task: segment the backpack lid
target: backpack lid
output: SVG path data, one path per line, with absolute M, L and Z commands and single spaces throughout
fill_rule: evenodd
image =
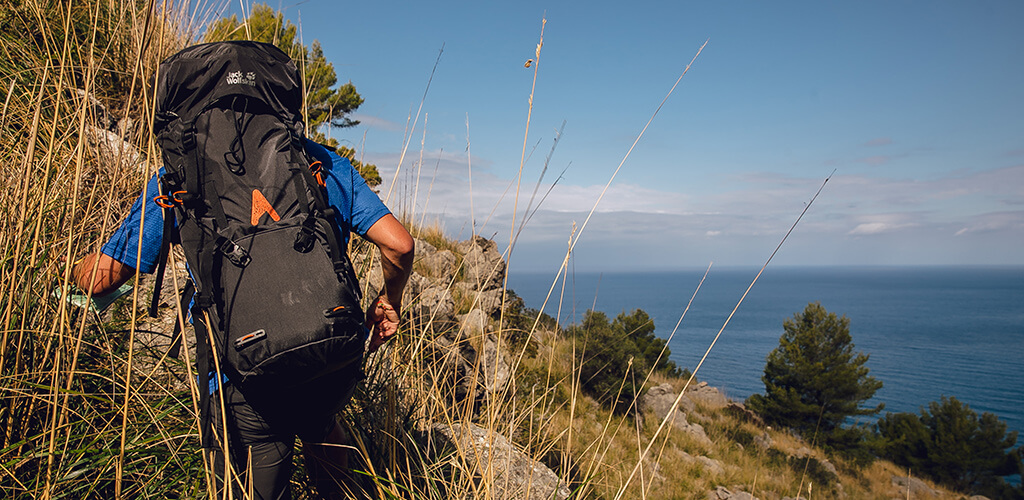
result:
M 230 41 L 201 44 L 189 47 L 167 58 L 160 64 L 156 91 L 158 116 L 174 116 L 188 122 L 206 107 L 224 97 L 237 96 L 255 97 L 263 101 L 283 117 L 294 117 L 295 121 L 301 121 L 302 97 L 303 89 L 299 72 L 289 57 L 275 45 L 254 41 Z M 167 121 L 158 119 L 156 133 Z

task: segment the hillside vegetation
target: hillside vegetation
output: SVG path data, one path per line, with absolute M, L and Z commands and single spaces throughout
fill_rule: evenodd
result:
M 388 498 L 654 498 L 761 498 L 961 498 L 882 460 L 863 466 L 834 457 L 786 431 L 765 426 L 758 417 L 671 364 L 645 313 L 635 311 L 612 319 L 594 312 L 581 325 L 561 325 L 504 290 L 505 256 L 489 239 L 450 242 L 439 228 L 410 225 L 417 240 L 417 255 L 401 336 L 366 362 L 367 378 L 342 418 L 355 439 L 361 487 L 368 496 Z M 70 306 L 67 262 L 95 249 L 108 237 L 157 165 L 150 130 L 150 82 L 158 61 L 195 40 L 204 15 L 181 7 L 149 13 L 144 2 L 52 2 L 17 0 L 0 12 L 0 49 L 0 160 L 4 185 L 0 195 L 0 277 L 0 336 L 0 495 L 6 498 L 201 498 L 210 496 L 209 476 L 199 452 L 194 357 L 189 341 L 179 360 L 167 355 L 175 324 L 182 322 L 176 291 L 184 284 L 183 259 L 173 254 L 158 319 L 143 316 L 152 283 L 140 275 L 133 291 L 101 313 Z M 380 287 L 379 265 L 363 243 L 356 241 L 351 250 L 367 291 Z M 292 478 L 298 498 L 314 497 L 299 466 Z

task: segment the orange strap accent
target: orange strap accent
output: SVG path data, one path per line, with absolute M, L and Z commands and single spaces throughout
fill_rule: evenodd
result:
M 251 226 L 255 226 L 258 225 L 261 217 L 265 213 L 269 214 L 272 220 L 276 222 L 280 220 L 280 217 L 264 196 L 258 189 L 254 189 L 252 193 Z
M 154 197 L 154 202 L 159 206 L 163 208 L 173 208 L 176 204 L 180 205 L 184 203 L 180 196 L 188 191 L 181 190 L 183 191 L 177 191 L 169 195 L 161 195 Z
M 326 184 L 323 175 L 322 163 L 318 160 L 313 162 L 310 166 L 311 171 L 318 184 L 322 187 L 326 187 Z
M 154 196 L 154 201 L 158 206 L 169 209 L 175 206 L 172 202 L 172 198 L 166 195 L 160 195 L 155 197 Z

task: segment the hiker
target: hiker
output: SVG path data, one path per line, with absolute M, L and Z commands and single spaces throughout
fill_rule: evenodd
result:
M 234 490 L 264 500 L 288 498 L 295 436 L 300 438 L 310 481 L 324 498 L 346 498 L 348 481 L 347 438 L 335 416 L 348 401 L 362 377 L 363 344 L 371 353 L 397 334 L 402 307 L 402 293 L 411 272 L 414 242 L 404 226 L 395 218 L 348 161 L 330 149 L 302 138 L 290 114 L 302 100 L 294 65 L 275 47 L 254 42 L 225 42 L 188 48 L 164 62 L 156 96 L 169 96 L 159 106 L 188 93 L 181 90 L 208 76 L 212 83 L 195 93 L 223 84 L 230 96 L 211 96 L 199 112 L 189 116 L 182 107 L 161 116 L 174 118 L 156 125 L 165 163 L 102 249 L 79 260 L 71 271 L 74 282 L 86 293 L 101 297 L 117 290 L 138 271 L 162 276 L 169 238 L 182 245 L 196 296 L 182 299 L 196 331 L 200 385 L 202 442 L 221 489 L 227 476 Z M 359 309 L 359 289 L 345 251 L 350 231 L 364 237 L 380 250 L 384 285 L 365 312 Z M 312 323 L 318 340 L 273 352 L 282 332 L 305 328 Z M 173 120 L 190 120 L 183 129 L 199 130 L 199 140 L 181 140 L 183 133 Z M 266 71 L 224 72 L 239 60 Z M 315 314 L 290 317 L 295 308 L 315 308 Z M 241 183 L 245 197 L 235 200 L 231 183 Z M 285 180 L 270 182 L 289 186 L 258 185 L 275 174 Z M 235 475 L 225 471 L 226 449 Z M 266 95 L 285 87 L 290 95 Z M 292 356 L 293 352 L 313 353 L 305 358 Z M 228 120 L 228 126 L 214 124 L 215 119 Z M 333 307 L 309 303 L 324 300 Z M 275 238 L 287 242 L 278 249 Z

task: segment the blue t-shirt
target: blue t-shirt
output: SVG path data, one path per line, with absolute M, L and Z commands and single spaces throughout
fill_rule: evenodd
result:
M 374 223 L 390 212 L 377 195 L 370 188 L 348 160 L 320 145 L 307 140 L 306 152 L 322 163 L 327 194 L 327 201 L 337 212 L 344 222 L 340 228 L 346 243 L 348 238 L 347 225 L 357 234 L 364 235 Z M 102 248 L 101 252 L 124 264 L 134 268 L 138 265 L 139 272 L 153 273 L 157 266 L 163 230 L 163 212 L 153 199 L 159 194 L 157 176 L 153 176 L 149 181 L 144 196 L 140 195 L 119 227 Z M 139 259 L 140 222 L 145 222 L 141 226 L 142 251 Z M 141 221 L 144 210 L 145 220 Z

